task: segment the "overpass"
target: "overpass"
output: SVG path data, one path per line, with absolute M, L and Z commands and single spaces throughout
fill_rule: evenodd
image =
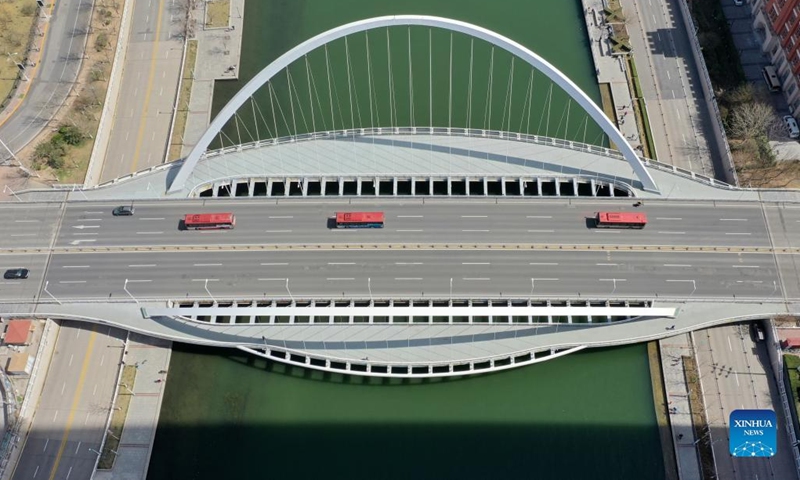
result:
M 794 312 L 800 293 L 797 259 L 800 234 L 800 196 L 793 192 L 738 189 L 709 178 L 636 156 L 633 147 L 578 88 L 545 61 L 518 44 L 474 26 L 425 17 L 392 17 L 350 24 L 305 42 L 253 79 L 212 124 L 204 141 L 184 162 L 154 168 L 87 190 L 31 191 L 0 207 L 0 223 L 11 227 L 0 240 L 0 268 L 30 267 L 29 280 L 1 282 L 0 309 L 4 316 L 52 316 L 104 323 L 179 341 L 238 348 L 284 362 L 325 370 L 377 376 L 449 376 L 503 369 L 538 362 L 587 347 L 645 341 L 704 326 Z M 272 137 L 224 144 L 234 132 L 257 130 L 258 122 L 247 128 L 240 109 L 262 112 L 255 93 L 266 85 L 271 103 L 276 101 L 274 78 L 279 72 L 292 79 L 288 62 L 343 36 L 403 25 L 452 29 L 513 52 L 567 91 L 621 151 L 575 139 L 550 137 L 547 130 L 518 133 L 488 128 L 414 126 L 413 107 L 409 126 L 355 125 L 301 133 L 287 121 L 281 137 L 276 112 L 302 109 L 291 79 L 289 105 L 273 107 Z M 644 198 L 649 227 L 640 231 L 596 230 L 586 221 L 598 210 L 630 210 L 631 197 Z M 337 210 L 384 210 L 388 222 L 383 230 L 340 231 L 327 229 L 327 218 Z M 213 210 L 235 212 L 238 226 L 231 231 L 191 232 L 178 230 L 184 213 Z M 134 217 L 112 217 L 111 210 L 122 203 L 135 205 Z M 349 103 L 337 117 L 355 119 L 358 104 Z M 321 102 L 309 73 L 308 105 Z M 221 140 L 218 150 L 205 151 L 215 137 Z M 425 98 L 432 112 L 435 96 Z

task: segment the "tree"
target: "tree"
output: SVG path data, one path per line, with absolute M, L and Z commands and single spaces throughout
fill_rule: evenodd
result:
M 749 139 L 764 136 L 770 136 L 776 129 L 778 122 L 775 112 L 772 106 L 766 103 L 757 101 L 739 104 L 731 107 L 731 111 L 729 119 L 730 131 L 732 136 L 742 139 Z

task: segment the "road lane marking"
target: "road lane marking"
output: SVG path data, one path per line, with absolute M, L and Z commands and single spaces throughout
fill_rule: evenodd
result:
M 266 230 L 265 233 L 290 233 L 293 231 L 291 230 Z
M 661 234 L 670 235 L 682 235 L 686 234 L 686 232 L 676 231 L 658 231 L 657 233 Z
M 85 214 L 102 214 L 106 212 L 98 211 L 84 211 Z
M 422 265 L 425 263 L 421 262 L 395 262 L 395 265 Z
M 62 266 L 62 268 L 90 268 L 90 266 L 88 265 L 64 265 L 66 266 Z
M 544 215 L 533 215 L 529 216 L 526 216 L 526 218 L 535 219 L 549 219 L 553 218 L 552 216 Z
M 82 443 L 83 442 L 79 441 L 76 447 L 75 454 L 76 455 L 78 454 L 80 447 Z
M 491 230 L 473 230 L 465 229 L 467 230 L 462 230 L 462 232 L 488 232 Z
M 694 280 L 675 279 L 667 279 L 666 282 L 673 282 L 671 283 L 678 282 L 686 282 L 690 283 L 696 281 Z
M 464 277 L 466 278 L 462 278 L 462 280 L 469 281 L 488 281 L 492 280 L 490 278 L 474 277 Z
M 596 263 L 596 266 L 618 266 L 618 264 L 616 263 Z
M 557 278 L 536 278 L 533 280 L 542 281 L 559 281 L 559 279 Z
M 598 280 L 601 281 L 607 281 L 614 282 L 614 281 L 618 282 L 622 281 L 626 281 L 626 279 L 604 279 L 602 278 Z
M 462 262 L 462 265 L 490 265 L 490 262 Z
M 70 281 L 59 281 L 60 284 L 83 284 L 87 282 L 85 281 L 74 280 Z
M 423 230 L 421 229 L 398 229 L 397 232 L 423 232 Z
M 81 229 L 91 229 L 100 228 L 100 226 L 98 225 L 73 225 L 72 228 Z
M 49 438 L 47 438 L 45 444 L 43 448 L 43 452 L 46 451 L 47 447 L 49 443 Z M 54 420 L 55 422 L 55 418 L 54 416 Z M 57 415 L 57 410 L 56 413 Z
M 54 480 L 65 448 L 68 440 L 75 413 L 79 403 L 84 382 L 85 382 L 97 333 L 93 329 L 91 333 L 80 373 L 76 389 L 74 394 L 71 408 L 69 413 L 60 445 L 48 480 Z
M 748 236 L 752 234 L 748 232 L 733 232 L 731 233 L 729 232 L 724 233 L 727 235 L 744 235 Z
M 461 218 L 488 218 L 488 215 L 461 215 Z
M 76 236 L 95 236 L 99 234 L 95 232 L 84 232 L 86 233 L 81 232 L 83 233 L 74 233 L 71 235 Z
M 530 262 L 529 265 L 544 266 L 557 266 L 558 264 L 559 263 L 551 262 Z
M 679 217 L 656 217 L 656 220 L 675 221 L 680 221 L 683 219 Z
M 205 281 L 211 282 L 215 282 L 220 280 L 218 279 L 193 279 L 190 281 L 197 282 L 207 282 Z
M 282 263 L 279 262 L 275 263 L 262 263 L 259 265 L 264 266 L 277 266 L 288 265 L 288 263 Z
M 730 339 L 730 337 L 728 336 L 726 336 L 727 342 L 728 342 L 729 350 L 730 351 L 732 352 L 732 345 Z
M 101 221 L 104 219 L 100 218 L 85 218 L 80 221 Z
M 95 396 L 96 396 L 96 393 L 98 385 L 96 383 L 94 386 L 92 395 Z
M 617 230 L 601 229 L 603 228 L 599 229 L 593 229 L 592 231 L 595 233 L 601 233 L 616 234 L 620 234 L 621 232 Z
M 763 282 L 763 281 L 745 280 L 737 280 L 736 283 L 747 283 L 758 284 L 762 284 Z
M 722 221 L 748 221 L 748 219 L 744 218 L 723 218 L 719 220 Z
M 129 268 L 136 268 L 151 267 L 155 267 L 158 265 L 156 264 L 131 264 L 133 265 L 128 265 Z
M 397 215 L 397 218 L 423 218 L 423 215 Z
M 153 45 L 151 51 L 151 59 L 148 72 L 148 79 L 143 102 L 143 109 L 141 114 L 133 158 L 133 162 L 130 168 L 130 172 L 136 172 L 138 169 L 138 165 L 145 129 L 147 124 L 149 104 L 156 72 L 156 61 L 158 57 L 157 53 L 160 42 L 157 40 L 160 38 L 162 26 L 162 17 L 164 9 L 165 0 L 160 0 L 156 22 L 156 28 Z
M 259 278 L 256 280 L 261 281 L 284 281 L 288 279 L 284 278 Z
M 36 478 L 37 475 L 39 470 L 39 465 L 37 465 L 34 472 L 33 477 L 34 478 Z
M 326 279 L 329 281 L 351 281 L 355 279 L 351 277 L 350 277 L 331 277 Z
M 25 219 L 23 220 L 15 220 L 15 223 L 36 223 L 41 222 L 38 220 Z
M 194 264 L 195 267 L 199 267 L 218 266 L 222 266 L 222 264 L 220 263 L 201 263 L 197 264 Z
M 28 234 L 12 234 L 11 237 L 27 237 L 35 236 L 39 235 L 35 233 L 30 233 Z
M 355 263 L 353 262 L 328 262 L 328 265 L 355 265 Z
M 142 221 L 148 221 L 165 220 L 165 218 L 163 217 L 142 217 L 138 219 Z
M 67 474 L 65 478 L 65 480 L 69 480 L 71 473 L 73 467 L 71 465 L 68 470 Z
M 155 235 L 162 234 L 165 232 L 161 231 L 157 231 L 159 232 L 137 232 L 138 235 Z
M 128 283 L 149 283 L 153 281 L 149 279 L 131 279 L 133 280 L 128 280 Z
M 291 219 L 295 217 L 291 216 L 270 216 L 267 218 L 272 219 Z
M 756 265 L 732 265 L 732 268 L 760 268 L 760 266 Z
M 397 281 L 420 281 L 424 279 L 420 277 L 397 277 L 393 279 Z
M 65 381 L 62 385 L 61 394 L 61 396 L 63 396 L 65 389 L 65 385 L 66 387 Z
M 690 267 L 693 265 L 687 264 L 663 264 L 664 267 Z
M 528 233 L 554 233 L 554 230 L 527 230 Z

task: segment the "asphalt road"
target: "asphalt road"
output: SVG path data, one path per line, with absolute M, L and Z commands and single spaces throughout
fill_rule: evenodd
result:
M 778 427 L 778 452 L 774 458 L 735 458 L 730 456 L 728 441 L 728 420 L 731 412 L 738 409 L 773 409 L 779 417 L 778 424 L 783 426 L 782 408 L 771 401 L 779 397 L 775 387 L 767 353 L 762 344 L 754 342 L 746 325 L 731 325 L 701 331 L 694 334 L 699 370 L 705 396 L 705 405 L 711 429 L 711 442 L 717 465 L 717 474 L 719 478 L 739 480 L 779 478 L 783 479 L 794 478 L 796 474 L 789 444 L 785 429 Z
M 632 210 L 629 201 L 424 202 L 415 201 L 326 202 L 274 201 L 195 201 L 135 203 L 135 216 L 112 217 L 113 203 L 72 203 L 62 213 L 58 204 L 38 205 L 7 204 L 0 209 L 0 221 L 15 227 L 11 234 L 0 237 L 5 254 L 0 255 L 0 268 L 29 267 L 30 279 L 0 281 L 0 300 L 106 299 L 256 296 L 336 296 L 401 295 L 449 295 L 451 277 L 454 295 L 514 295 L 561 296 L 767 298 L 796 297 L 798 254 L 770 254 L 769 246 L 796 247 L 800 237 L 800 209 L 744 203 L 686 202 L 649 202 L 638 210 L 647 214 L 650 222 L 645 230 L 609 230 L 589 228 L 586 221 L 598 210 Z M 337 210 L 378 210 L 386 213 L 386 229 L 329 230 L 327 220 Z M 178 224 L 185 213 L 232 210 L 237 216 L 237 228 L 226 231 L 181 231 Z M 549 249 L 503 249 L 498 245 L 545 244 Z M 19 250 L 52 244 L 57 247 L 53 255 Z M 289 250 L 298 245 L 315 245 L 314 250 Z M 614 251 L 616 246 L 634 246 L 637 251 Z M 130 251 L 130 247 L 153 247 L 155 251 Z M 93 247 L 108 247 L 110 252 L 90 252 Z M 481 248 L 461 248 L 462 244 L 483 244 Z M 746 251 L 749 246 L 768 250 L 757 253 Z M 582 246 L 576 250 L 562 250 L 572 245 Z M 271 245 L 276 249 L 260 250 L 262 245 Z M 436 250 L 420 244 L 438 244 Z M 197 250 L 206 245 L 214 250 Z
M 183 16 L 180 5 L 172 0 L 136 1 L 133 6 L 129 43 L 123 66 L 123 75 L 112 125 L 111 135 L 104 157 L 104 164 L 99 184 L 160 163 L 164 161 L 169 140 L 169 132 L 180 73 L 183 48 L 183 38 L 178 36 L 182 22 L 174 21 Z
M 49 479 L 70 480 L 91 479 L 97 455 L 92 450 L 99 451 L 111 401 L 122 352 L 122 331 L 102 327 L 71 322 L 63 322 L 38 406 L 19 461 L 13 475 L 13 479 Z
M 24 100 L 15 113 L 0 126 L 0 137 L 12 151 L 18 152 L 30 142 L 45 128 L 69 94 L 77 77 L 84 52 L 91 16 L 93 0 L 58 0 L 54 6 L 40 64 L 37 69 L 30 88 Z M 6 149 L 0 149 L 0 161 L 8 160 Z M 27 71 L 29 75 L 33 75 L 30 66 Z
M 452 243 L 465 242 L 581 244 L 613 245 L 752 246 L 769 246 L 770 242 L 760 206 L 756 204 L 670 203 L 651 203 L 640 210 L 648 215 L 649 225 L 640 231 L 589 228 L 597 210 L 634 210 L 628 202 L 610 202 L 468 203 L 390 202 L 352 205 L 305 202 L 277 203 L 273 202 L 218 202 L 205 206 L 200 202 L 134 204 L 136 215 L 129 217 L 112 217 L 110 212 L 116 204 L 73 204 L 67 209 L 56 245 L 60 247 L 83 246 L 262 244 L 405 242 Z M 376 210 L 385 212 L 386 224 L 384 229 L 351 230 L 328 229 L 328 219 L 337 211 L 353 211 Z M 236 228 L 229 231 L 180 231 L 179 226 L 185 214 L 214 211 L 234 212 L 238 218 Z M 800 233 L 800 210 L 785 210 L 785 221 L 775 227 L 789 230 L 790 234 Z M 24 236 L 15 245 L 25 245 Z

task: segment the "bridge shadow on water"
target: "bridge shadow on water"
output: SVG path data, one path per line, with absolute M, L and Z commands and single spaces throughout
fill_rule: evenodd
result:
M 269 362 L 230 350 L 226 351 L 179 345 L 174 354 L 148 479 L 153 480 L 180 478 L 204 479 L 245 478 L 458 479 L 519 478 L 556 479 L 666 479 L 665 468 L 642 346 L 633 346 L 574 355 L 532 367 L 474 377 L 447 379 L 371 379 L 321 372 Z M 597 373 L 606 369 L 611 373 L 602 391 L 598 391 Z

